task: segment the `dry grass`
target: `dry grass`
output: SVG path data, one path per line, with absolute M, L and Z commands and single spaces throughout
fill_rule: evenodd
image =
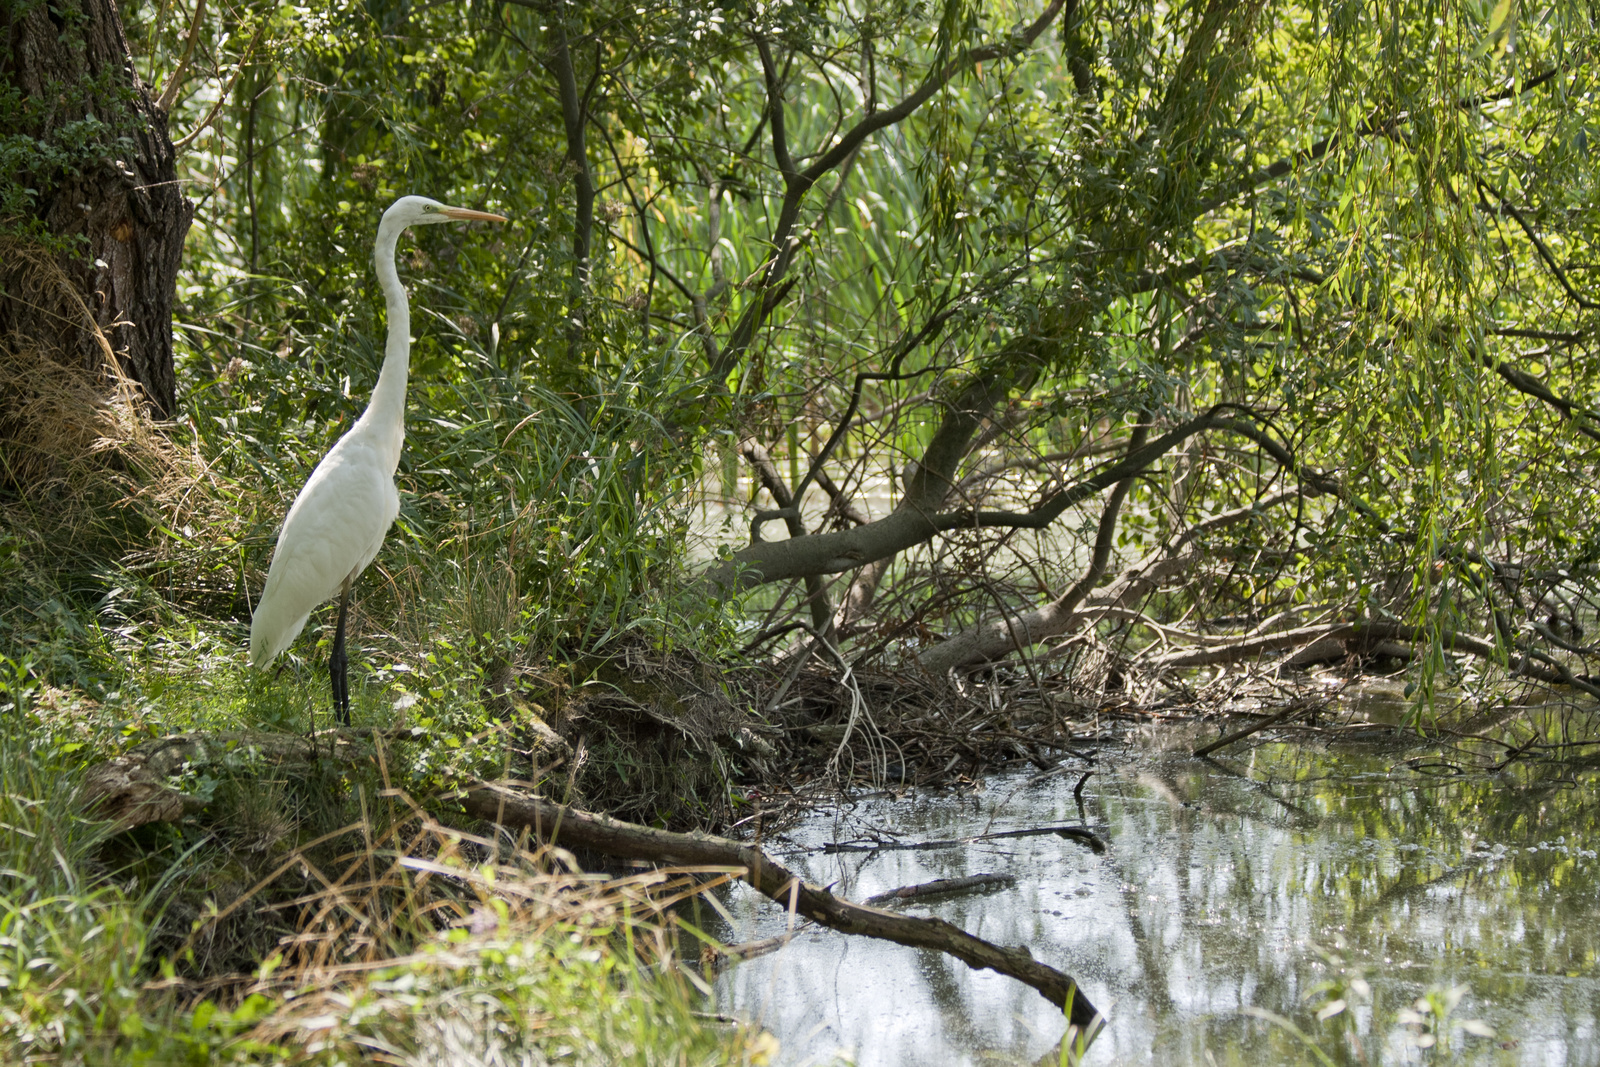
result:
M 189 470 L 195 459 L 175 449 L 161 425 L 151 418 L 141 388 L 124 373 L 104 332 L 53 257 L 13 239 L 0 242 L 0 260 L 7 262 L 8 297 L 29 303 L 48 320 L 59 321 L 61 333 L 51 338 L 11 335 L 0 342 L 0 486 L 22 498 L 37 501 L 86 496 L 135 495 L 134 488 L 162 484 Z M 68 339 L 87 335 L 97 358 L 84 359 Z
M 60 321 L 61 333 L 53 337 L 12 335 L 0 339 L 0 542 L 12 541 L 33 593 L 6 597 L 14 608 L 19 601 L 50 599 L 63 576 L 99 570 L 109 563 L 133 569 L 182 602 L 219 591 L 231 608 L 238 582 L 217 574 L 238 569 L 237 554 L 228 550 L 242 536 L 241 519 L 229 502 L 239 494 L 220 480 L 196 447 L 178 444 L 175 425 L 152 418 L 141 387 L 124 373 L 105 334 L 53 257 L 14 240 L 0 242 L 9 297 L 30 302 L 46 321 Z M 77 345 L 88 337 L 87 358 Z
M 582 873 L 569 852 L 443 823 L 399 789 L 385 789 L 364 818 L 291 850 L 269 875 L 197 926 L 190 940 L 195 948 L 240 912 L 270 923 L 289 912 L 298 919 L 259 973 L 164 984 L 233 1002 L 261 993 L 281 1006 L 257 1025 L 249 1038 L 280 1048 L 289 1062 L 343 1062 L 368 1058 L 387 1063 L 679 1062 L 678 1052 L 691 1051 L 682 1062 L 760 1062 L 764 1038 L 755 1030 L 710 1028 L 693 1013 L 708 991 L 693 970 L 681 968 L 673 906 L 730 880 L 727 868 L 653 870 L 620 880 Z M 282 884 L 308 882 L 309 891 L 285 895 Z

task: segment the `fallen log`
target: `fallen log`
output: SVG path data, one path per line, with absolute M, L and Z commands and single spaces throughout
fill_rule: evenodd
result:
M 463 808 L 472 816 L 503 825 L 529 829 L 545 841 L 619 856 L 677 865 L 714 865 L 744 869 L 741 878 L 759 892 L 801 916 L 832 929 L 881 939 L 916 948 L 933 949 L 949 954 L 977 970 L 992 970 L 1027 984 L 1051 1002 L 1067 1011 L 1070 1024 L 1087 1029 L 1099 1013 L 1070 976 L 1034 959 L 1025 946 L 1002 947 L 973 936 L 941 919 L 904 916 L 838 898 L 822 886 L 807 883 L 753 846 L 709 835 L 676 833 L 637 825 L 571 808 L 502 785 L 484 784 L 468 790 L 462 797 Z

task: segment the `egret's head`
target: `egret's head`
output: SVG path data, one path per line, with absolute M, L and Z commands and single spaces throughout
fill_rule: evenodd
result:
M 426 197 L 412 195 L 400 198 L 384 213 L 383 224 L 402 228 L 415 225 L 461 221 L 476 221 L 507 222 L 506 217 L 486 212 L 449 206 Z

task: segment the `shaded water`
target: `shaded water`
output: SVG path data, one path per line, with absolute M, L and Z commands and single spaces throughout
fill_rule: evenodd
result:
M 767 845 L 794 869 L 852 899 L 934 879 L 992 872 L 1016 876 L 1015 886 L 899 906 L 908 914 L 937 915 L 993 942 L 1026 945 L 1036 957 L 1074 976 L 1110 1022 L 1084 1061 L 1089 1064 L 1266 1064 L 1315 1062 L 1296 1036 L 1242 1009 L 1259 1007 L 1292 1019 L 1337 1063 L 1363 1062 L 1337 1028 L 1352 1028 L 1369 1063 L 1600 1064 L 1600 863 L 1592 781 L 1549 770 L 1457 775 L 1422 751 L 1267 745 L 1199 761 L 1182 754 L 1104 752 L 1084 791 L 1088 822 L 1110 845 L 1104 856 L 1057 836 L 1010 839 L 938 850 L 823 854 L 823 843 L 892 837 L 910 841 L 1079 822 L 1071 772 L 1028 787 L 1026 774 L 994 778 L 976 795 L 870 799 L 815 815 Z M 767 1026 L 782 1042 L 784 1064 L 850 1062 L 865 1066 L 1026 1063 L 1053 1049 L 1063 1030 L 1059 1013 L 1029 987 L 939 955 L 810 927 L 778 953 L 741 964 L 717 983 L 723 1005 Z M 1396 1017 L 1430 988 L 1467 989 L 1441 1029 L 1449 1049 L 1420 1050 Z M 781 934 L 788 920 L 778 908 L 740 889 L 727 898 L 736 924 L 716 931 L 732 942 Z M 1323 1024 L 1314 1015 L 1334 994 L 1316 991 L 1323 982 L 1364 978 L 1371 994 Z M 1493 1039 L 1463 1032 L 1467 1019 L 1493 1027 Z

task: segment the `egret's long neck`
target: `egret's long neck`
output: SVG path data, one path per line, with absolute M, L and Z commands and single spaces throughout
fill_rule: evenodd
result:
M 385 298 L 387 318 L 387 338 L 383 365 L 369 404 L 360 421 L 377 434 L 383 446 L 390 451 L 388 458 L 391 473 L 397 466 L 403 443 L 406 394 L 409 366 L 409 308 L 406 294 L 395 268 L 395 254 L 397 241 L 404 228 L 385 219 L 380 226 L 375 249 L 375 264 L 380 286 Z

